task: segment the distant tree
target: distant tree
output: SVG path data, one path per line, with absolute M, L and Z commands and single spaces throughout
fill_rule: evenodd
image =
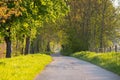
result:
M 117 20 L 119 19 L 116 13 L 118 13 L 119 10 L 113 6 L 113 3 L 109 0 L 76 0 L 72 1 L 69 1 L 68 4 L 70 5 L 71 11 L 70 11 L 68 16 L 66 16 L 65 21 L 66 21 L 65 25 L 63 25 L 65 29 L 64 31 L 68 36 L 68 40 L 69 44 L 65 46 L 69 49 L 71 48 L 71 51 L 76 52 L 76 51 L 85 50 L 96 51 L 96 49 L 102 49 L 99 51 L 103 52 L 103 48 L 104 48 L 108 47 L 112 45 L 113 41 L 112 39 L 115 39 L 114 35 L 116 35 L 112 33 L 116 33 L 117 24 Z

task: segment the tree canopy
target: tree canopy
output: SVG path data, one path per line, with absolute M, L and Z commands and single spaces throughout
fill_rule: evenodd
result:
M 11 42 L 12 38 L 17 36 L 20 35 L 21 35 L 21 37 L 25 38 L 25 37 L 27 38 L 31 36 L 31 37 L 33 36 L 32 33 L 36 31 L 38 27 L 40 27 L 43 22 L 47 22 L 51 21 L 55 22 L 56 19 L 62 16 L 65 16 L 67 14 L 68 10 L 68 8 L 65 1 L 63 0 L 46 0 L 48 1 L 44 0 L 16 0 L 18 1 L 14 0 L 1 0 L 0 3 L 0 12 L 1 10 L 0 17 L 0 23 L 1 27 L 0 32 L 4 38 L 7 45 L 6 52 L 6 57 L 11 57 Z M 34 36 L 36 34 L 35 32 Z M 13 33 L 14 31 L 14 35 Z

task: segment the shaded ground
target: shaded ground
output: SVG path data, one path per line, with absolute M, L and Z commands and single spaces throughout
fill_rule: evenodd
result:
M 117 75 L 113 73 L 103 69 L 97 66 L 87 62 L 80 60 L 77 59 L 72 57 L 67 57 L 61 56 L 58 54 L 54 55 L 53 56 L 52 54 L 53 58 L 54 61 L 46 67 L 44 71 L 35 78 L 35 80 L 120 80 L 120 76 Z

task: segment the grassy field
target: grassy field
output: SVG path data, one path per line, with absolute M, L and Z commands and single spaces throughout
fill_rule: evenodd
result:
M 52 60 L 52 58 L 50 56 L 42 54 L 30 54 L 32 55 L 22 56 L 16 57 L 9 59 L 0 59 L 0 80 L 33 80 L 37 74 L 41 72 L 47 64 L 49 64 Z
M 72 56 L 83 60 L 88 61 L 92 63 L 102 67 L 117 74 L 120 75 L 120 53 L 110 52 L 112 53 L 100 53 L 90 52 L 86 52 L 82 51 L 84 52 L 77 52 L 71 55 Z

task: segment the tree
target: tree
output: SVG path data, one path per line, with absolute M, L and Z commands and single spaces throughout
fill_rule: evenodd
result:
M 66 15 L 68 11 L 68 8 L 65 1 L 63 0 L 61 0 L 57 1 L 59 0 L 53 1 L 55 0 L 47 1 L 47 2 L 44 0 L 41 2 L 42 1 L 37 1 L 35 2 L 35 6 L 39 6 L 38 9 L 38 13 L 40 16 L 40 20 L 42 20 L 44 24 L 46 24 L 52 22 L 53 24 L 57 22 L 55 21 L 59 18 L 61 18 L 61 17 Z M 45 33 L 46 33 L 46 32 L 44 32 L 45 30 L 43 29 L 45 29 L 43 24 L 43 28 L 39 28 L 38 30 L 42 32 L 36 36 L 39 37 L 37 36 L 41 37 L 37 39 L 40 39 L 42 38 L 42 40 L 41 42 L 37 42 L 45 45 L 41 46 L 45 48 L 44 49 L 43 51 L 46 51 L 45 46 L 46 48 L 45 44 L 46 46 L 47 44 L 47 49 L 50 41 L 51 36 L 47 35 L 49 36 L 47 36 L 43 35 L 48 39 L 44 40 L 43 39 L 46 39 L 44 38 L 43 38 L 42 33 Z M 50 28 L 49 27 L 49 32 L 49 33 L 47 32 L 48 33 L 49 35 L 50 33 L 50 30 L 52 32 L 52 30 L 51 30 L 50 29 L 52 29 L 51 27 L 52 26 L 47 26 L 50 27 Z M 39 45 L 38 44 L 36 45 L 37 47 L 37 51 L 39 51 L 38 47 Z M 36 42 L 32 42 L 32 47 L 33 45 L 34 47 L 33 43 L 37 43 Z M 34 52 L 34 49 L 31 50 Z M 40 2 L 41 6 L 39 4 Z M 37 41 L 39 40 L 35 40 Z
M 6 1 L 2 0 L 4 1 L 0 1 L 0 5 L 1 15 L 0 13 L 1 20 L 0 18 L 1 31 L 0 31 L 3 36 L 6 43 L 6 56 L 7 58 L 11 57 L 11 25 L 15 20 L 15 18 L 20 16 L 21 14 L 21 8 L 19 4 L 20 2 L 20 0 L 14 1 L 10 1 L 12 0 L 8 1 L 10 0 Z
M 112 2 L 109 0 L 79 0 L 80 1 L 76 0 L 72 1 L 69 1 L 68 4 L 70 5 L 71 9 L 68 16 L 66 16 L 65 21 L 66 19 L 66 23 L 63 25 L 65 29 L 65 33 L 69 36 L 68 37 L 69 44 L 64 46 L 69 46 L 68 49 L 73 49 L 70 51 L 74 52 L 82 50 L 85 50 L 96 51 L 96 49 L 100 49 L 102 50 L 99 50 L 103 52 L 103 48 L 105 48 L 111 46 L 113 42 L 113 36 L 116 34 L 112 34 L 116 32 L 116 23 L 118 19 L 117 15 L 116 14 L 118 10 L 114 7 Z
M 67 6 L 64 0 L 55 0 L 57 1 L 52 0 L 48 1 L 44 0 L 40 1 L 42 0 L 21 0 L 13 1 L 9 0 L 7 1 L 0 1 L 0 11 L 1 9 L 2 13 L 0 13 L 1 18 L 0 19 L 1 25 L 2 27 L 0 32 L 2 33 L 0 34 L 4 34 L 5 41 L 7 45 L 6 52 L 6 56 L 7 58 L 11 57 L 11 38 L 13 37 L 11 30 L 15 30 L 13 31 L 17 33 L 15 34 L 19 34 L 18 32 L 22 32 L 20 33 L 23 35 L 20 35 L 24 38 L 26 38 L 26 44 L 27 42 L 26 47 L 25 54 L 28 54 L 29 47 L 31 39 L 32 36 L 33 38 L 32 31 L 36 31 L 39 26 L 40 28 L 40 26 L 43 22 L 47 22 L 51 21 L 55 22 L 56 19 L 62 16 L 65 16 L 67 14 L 68 10 Z M 18 27 L 13 26 L 14 23 L 18 23 L 20 24 L 16 26 Z M 36 23 L 40 23 L 40 25 L 36 25 Z M 28 20 L 30 19 L 31 21 Z M 4 6 L 3 4 L 4 2 Z M 15 31 L 19 31 L 17 32 Z M 30 24 L 31 23 L 33 24 Z M 24 32 L 25 31 L 27 32 Z

